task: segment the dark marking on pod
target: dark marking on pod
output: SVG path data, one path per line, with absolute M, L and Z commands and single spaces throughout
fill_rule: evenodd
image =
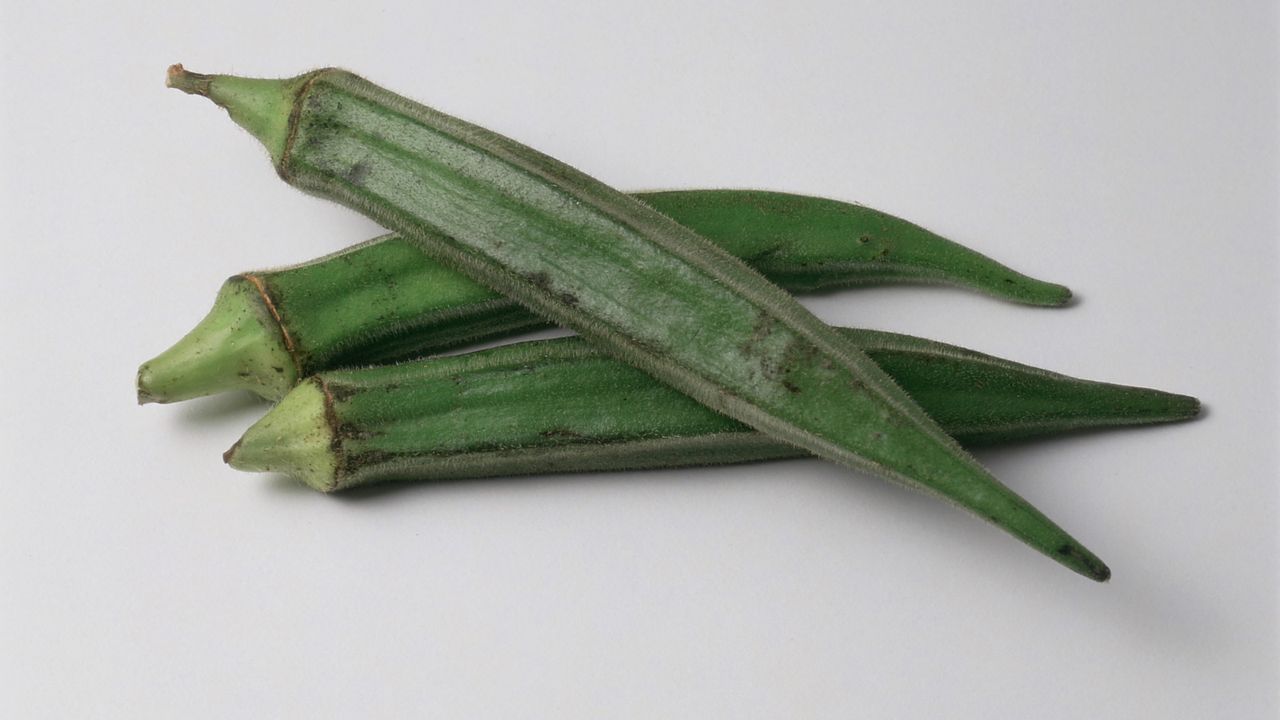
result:
M 352 184 L 356 186 L 362 186 L 370 173 L 371 169 L 370 164 L 362 160 L 352 164 L 345 174 L 345 178 Z
M 564 304 L 571 307 L 576 307 L 580 302 L 578 297 L 575 293 L 559 290 L 554 287 L 551 277 L 545 272 L 541 271 L 524 273 L 522 277 L 544 292 L 552 293 Z
M 357 386 L 340 383 L 330 382 L 326 384 L 329 397 L 334 401 L 339 402 L 345 402 L 358 393 L 360 389 Z
M 570 438 L 575 439 L 584 437 L 580 433 L 564 427 L 557 427 L 544 430 L 539 433 L 542 437 L 549 438 Z

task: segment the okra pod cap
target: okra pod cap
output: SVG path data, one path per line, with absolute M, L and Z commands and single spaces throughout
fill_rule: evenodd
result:
M 320 384 L 314 380 L 301 383 L 253 427 L 253 432 L 247 433 L 224 454 L 223 460 L 237 469 L 255 472 L 277 472 L 287 474 L 318 490 L 326 491 L 331 489 L 337 461 L 333 448 L 335 437 L 327 416 L 328 404 Z
M 265 397 L 280 397 L 294 385 L 298 376 L 296 364 L 281 336 L 282 328 L 261 302 L 259 290 L 247 278 L 237 277 L 227 282 L 220 291 L 212 309 L 196 327 L 169 349 L 140 366 L 136 380 L 138 404 L 175 402 L 227 390 L 248 390 Z

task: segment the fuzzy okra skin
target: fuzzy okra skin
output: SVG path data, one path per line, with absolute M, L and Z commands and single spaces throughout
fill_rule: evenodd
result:
M 518 304 L 427 257 L 415 244 L 393 233 L 309 262 L 278 269 L 244 273 L 227 280 L 207 318 L 173 347 L 139 367 L 138 390 L 140 402 L 174 402 L 228 390 L 247 389 L 269 399 L 279 399 L 300 378 L 326 369 L 405 360 L 546 326 L 547 322 Z M 973 288 L 994 296 L 1028 304 L 1060 305 L 1071 296 L 1068 288 L 1021 275 L 987 257 L 899 218 L 862 206 L 814 197 L 757 190 L 683 190 L 639 193 L 634 196 L 745 261 L 783 288 L 798 293 L 885 282 L 938 282 Z
M 586 338 L 592 345 L 666 383 L 704 405 L 783 442 L 853 468 L 862 469 L 942 497 L 991 522 L 1065 566 L 1095 580 L 1106 580 L 1111 572 L 1099 558 L 980 466 L 865 354 L 746 264 L 647 205 L 528 147 L 395 94 L 344 70 L 324 69 L 281 81 L 195 74 L 174 65 L 168 84 L 186 92 L 208 97 L 266 146 L 279 176 L 296 188 L 349 206 L 412 241 L 437 260 Z
M 318 490 L 329 492 L 387 480 L 420 481 L 553 472 L 693 466 L 805 456 L 803 452 L 714 412 L 574 337 L 513 344 L 468 354 L 379 367 L 324 372 L 307 379 L 245 433 L 224 458 L 238 470 L 283 472 Z M 1172 422 L 1195 417 L 1200 407 L 1195 398 L 1148 389 L 1081 380 L 934 341 L 877 331 L 846 329 L 841 331 L 900 383 L 950 434 L 970 446 L 1059 434 L 1080 429 Z

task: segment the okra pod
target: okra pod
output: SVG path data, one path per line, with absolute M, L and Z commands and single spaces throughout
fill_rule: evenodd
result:
M 267 147 L 278 175 L 296 188 L 349 206 L 412 241 L 437 260 L 584 337 L 596 347 L 666 383 L 704 405 L 783 442 L 847 466 L 869 471 L 951 500 L 1077 572 L 1101 582 L 1111 573 L 1100 559 L 980 466 L 864 353 L 745 263 L 645 204 L 526 146 L 404 98 L 350 73 L 328 68 L 281 81 L 195 74 L 174 65 L 168 82 L 182 91 L 209 97 Z
M 807 454 L 715 412 L 575 338 L 517 343 L 467 354 L 372 368 L 328 371 L 307 379 L 245 433 L 224 458 L 238 470 L 283 472 L 318 490 L 329 492 L 386 480 L 419 481 L 553 472 L 690 466 L 797 457 Z M 971 446 L 1059 434 L 1079 429 L 1171 422 L 1195 417 L 1200 405 L 1195 398 L 1141 388 L 1080 380 L 950 345 L 893 333 L 849 329 L 841 331 L 902 385 L 951 435 Z
M 301 378 L 326 369 L 397 361 L 441 352 L 467 343 L 482 342 L 545 326 L 545 321 L 514 302 L 425 256 L 415 244 L 392 233 L 331 255 L 287 268 L 244 273 L 227 280 L 207 318 L 171 349 L 142 365 L 137 376 L 139 402 L 172 402 L 234 389 L 247 389 L 269 399 L 278 399 Z M 899 218 L 862 206 L 808 196 L 753 190 L 684 190 L 634 194 L 639 199 L 744 260 L 786 290 L 801 292 L 892 281 L 945 282 L 1027 304 L 1058 305 L 1071 296 L 1065 287 L 1023 276 L 984 256 Z

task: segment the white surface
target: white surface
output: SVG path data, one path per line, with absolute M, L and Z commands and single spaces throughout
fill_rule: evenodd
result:
M 4 717 L 788 717 L 1273 718 L 1277 710 L 1277 23 L 1275 3 L 1149 3 L 978 3 L 836 3 L 782 11 L 783 3 L 633 4 L 327 3 L 264 11 L 255 3 L 4 3 L 0 18 L 3 415 L 0 532 L 0 714 Z M 701 186 L 766 187 L 860 201 L 913 219 L 1030 273 L 1070 284 L 1082 302 L 1064 311 L 1032 310 L 949 289 L 875 289 L 810 301 L 825 319 L 930 336 L 1089 378 L 1148 385 L 1201 396 L 1210 412 L 1196 424 L 1089 436 L 980 453 L 987 465 L 1108 560 L 1116 575 L 1108 585 L 1089 583 L 945 505 L 816 461 L 615 476 L 544 477 L 418 487 L 354 498 L 316 496 L 276 477 L 236 474 L 218 456 L 264 408 L 240 396 L 140 409 L 132 397 L 135 366 L 176 339 L 206 311 L 221 280 L 234 272 L 304 259 L 371 236 L 371 223 L 279 183 L 255 143 L 206 103 L 163 88 L 163 68 L 178 60 L 195 70 L 280 76 L 331 63 L 534 145 L 622 188 Z

